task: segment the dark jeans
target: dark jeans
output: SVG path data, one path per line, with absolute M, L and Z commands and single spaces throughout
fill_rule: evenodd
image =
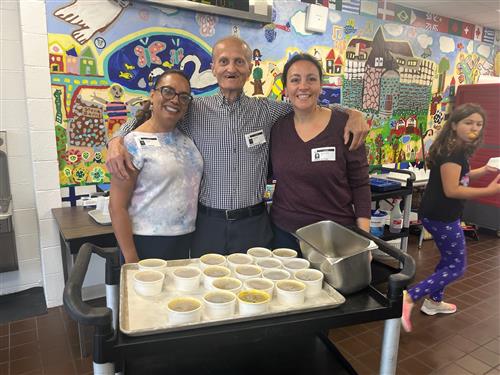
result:
M 139 259 L 158 258 L 166 260 L 183 259 L 189 259 L 189 251 L 192 241 L 193 233 L 188 233 L 190 234 L 175 236 L 155 236 L 133 235 L 133 237 Z M 121 264 L 124 263 L 123 255 L 120 253 Z
M 267 210 L 258 215 L 232 221 L 221 218 L 210 216 L 198 211 L 196 229 L 190 254 L 191 258 L 198 258 L 202 255 L 208 253 L 217 253 L 225 255 L 238 252 L 245 253 L 250 247 L 268 247 L 271 243 L 273 235 Z

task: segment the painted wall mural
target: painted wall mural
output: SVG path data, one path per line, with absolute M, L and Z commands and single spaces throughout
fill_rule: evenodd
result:
M 61 186 L 90 185 L 109 181 L 109 175 L 105 169 L 106 143 L 137 110 L 147 97 L 154 78 L 169 68 L 184 69 L 190 78 L 194 95 L 210 95 L 216 92 L 217 84 L 210 67 L 212 45 L 223 36 L 236 35 L 248 41 L 253 49 L 253 71 L 245 87 L 248 96 L 263 96 L 276 100 L 287 100 L 283 93 L 282 70 L 287 60 L 299 51 L 308 52 L 322 64 L 325 73 L 320 104 L 339 103 L 360 110 L 366 115 L 371 128 L 366 144 L 370 164 L 420 160 L 444 122 L 459 85 L 477 82 L 480 76 L 498 74 L 500 34 L 494 30 L 399 6 L 383 1 L 322 1 L 323 5 L 330 7 L 327 31 L 323 34 L 310 33 L 305 28 L 306 3 L 292 0 L 274 0 L 272 23 L 266 25 L 172 8 L 147 6 L 123 0 L 101 0 L 98 5 L 82 0 L 55 0 L 46 3 L 47 10 L 50 69 Z

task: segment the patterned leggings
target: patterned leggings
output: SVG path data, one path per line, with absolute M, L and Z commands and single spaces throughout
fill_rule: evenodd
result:
M 441 254 L 441 260 L 437 265 L 433 274 L 408 290 L 408 292 L 414 302 L 429 294 L 431 299 L 437 302 L 442 302 L 445 287 L 462 276 L 466 270 L 467 256 L 463 231 L 460 225 L 460 219 L 453 222 L 447 223 L 431 220 L 424 218 L 423 223 L 424 228 L 431 233 Z

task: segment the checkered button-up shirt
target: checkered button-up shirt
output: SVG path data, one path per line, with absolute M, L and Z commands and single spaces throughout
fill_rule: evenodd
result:
M 229 103 L 220 92 L 215 95 L 195 98 L 192 102 L 188 112 L 179 126 L 186 134 L 192 138 L 204 159 L 204 167 L 199 199 L 201 204 L 213 208 L 231 210 L 254 205 L 262 201 L 266 183 L 268 164 L 269 142 L 271 128 L 278 118 L 292 111 L 292 104 L 261 98 L 251 98 L 243 94 L 234 103 Z M 252 147 L 248 147 L 244 135 L 263 130 L 266 142 Z M 135 128 L 135 119 L 131 119 L 121 128 L 120 135 L 123 136 Z

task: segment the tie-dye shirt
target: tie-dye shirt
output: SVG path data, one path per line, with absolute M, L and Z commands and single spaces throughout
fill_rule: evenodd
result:
M 186 234 L 194 231 L 196 218 L 199 189 L 203 168 L 203 161 L 201 155 L 191 139 L 175 128 L 172 132 L 159 133 L 131 132 L 124 139 L 125 146 L 131 155 L 134 166 L 140 171 L 137 180 L 128 211 L 131 219 L 133 233 L 137 235 L 148 235 L 173 236 Z M 147 142 L 141 141 L 141 137 L 153 138 L 153 141 Z

